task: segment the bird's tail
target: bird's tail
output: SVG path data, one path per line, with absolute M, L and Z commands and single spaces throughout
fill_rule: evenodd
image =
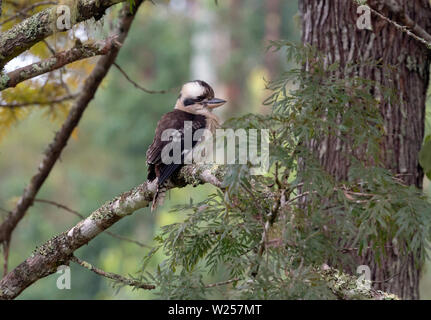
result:
M 151 207 L 151 211 L 153 211 L 158 207 L 156 206 L 162 205 L 166 196 L 167 189 L 165 183 L 162 183 L 164 184 L 158 186 L 157 190 L 153 198 L 152 206 Z

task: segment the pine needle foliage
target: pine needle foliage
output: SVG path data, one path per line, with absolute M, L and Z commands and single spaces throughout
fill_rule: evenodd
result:
M 357 65 L 347 65 L 341 77 L 339 64 L 328 65 L 322 55 L 311 47 L 279 42 L 272 45 L 286 51 L 288 61 L 295 66 L 284 73 L 279 80 L 267 85 L 272 94 L 265 103 L 274 109 L 270 115 L 249 115 L 227 121 L 225 128 L 270 129 L 270 172 L 263 176 L 250 176 L 249 165 L 228 165 L 223 189 L 208 197 L 205 201 L 176 207 L 175 211 L 187 212 L 183 222 L 165 226 L 155 239 L 157 246 L 146 256 L 140 279 L 154 283 L 161 298 L 174 299 L 206 299 L 215 297 L 231 299 L 337 299 L 336 294 L 329 287 L 322 274 L 322 265 L 329 264 L 341 270 L 357 270 L 352 256 L 372 252 L 381 263 L 386 257 L 388 244 L 396 244 L 401 256 L 413 254 L 418 266 L 423 265 L 430 235 L 431 205 L 419 189 L 405 185 L 390 172 L 381 167 L 380 142 L 385 133 L 376 98 L 372 93 L 379 89 L 382 99 L 395 99 L 395 94 L 371 81 L 354 76 Z M 311 146 L 329 136 L 348 143 L 351 151 L 344 154 L 351 164 L 346 181 L 337 181 L 319 165 L 318 156 Z M 167 258 L 152 271 L 150 267 L 152 257 L 160 250 Z M 375 66 L 372 61 L 360 62 Z M 209 284 L 210 279 L 221 283 Z

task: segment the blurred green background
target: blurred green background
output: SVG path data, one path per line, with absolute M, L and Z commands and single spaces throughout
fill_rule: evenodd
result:
M 142 85 L 154 90 L 171 89 L 168 94 L 148 94 L 133 87 L 114 67 L 86 112 L 74 137 L 69 143 L 37 198 L 53 200 L 81 213 L 86 216 L 105 202 L 146 180 L 145 152 L 153 137 L 155 127 L 162 114 L 173 108 L 181 84 L 188 80 L 199 79 L 208 81 L 215 89 L 218 96 L 230 102 L 219 115 L 224 119 L 250 112 L 269 112 L 262 104 L 268 93 L 265 89 L 265 81 L 276 77 L 285 64 L 283 54 L 266 51 L 270 40 L 281 39 L 300 41 L 297 0 L 223 0 L 216 6 L 213 1 L 171 0 L 144 3 L 117 61 L 130 77 Z M 61 123 L 49 121 L 43 112 L 35 112 L 11 130 L 0 143 L 0 208 L 11 209 L 40 162 L 43 152 Z M 38 282 L 23 292 L 19 299 L 146 299 L 155 298 L 152 292 L 127 288 L 119 290 L 112 288 L 112 282 L 72 263 L 71 268 L 71 290 L 57 290 L 56 282 L 60 274 L 54 274 Z M 79 220 L 76 216 L 53 206 L 36 202 L 14 232 L 10 255 L 10 268 L 14 267 L 29 255 L 33 250 L 51 237 L 72 227 Z M 117 223 L 110 231 L 138 241 L 150 247 L 161 226 L 182 220 L 181 214 L 168 212 L 173 205 L 202 199 L 214 190 L 208 186 L 171 190 L 164 205 L 152 214 L 149 209 L 143 209 Z M 76 252 L 77 256 L 105 270 L 123 275 L 135 275 L 142 266 L 142 259 L 151 249 L 113 238 L 106 234 L 102 234 Z M 425 272 L 421 285 L 422 298 L 431 300 L 431 273 Z M 214 281 L 224 279 L 222 274 L 207 280 Z M 160 253 L 154 261 L 153 268 L 162 258 Z M 431 193 L 428 180 L 425 184 L 426 192 Z M 224 298 L 221 290 L 213 298 Z M 426 128 L 431 134 L 431 125 Z

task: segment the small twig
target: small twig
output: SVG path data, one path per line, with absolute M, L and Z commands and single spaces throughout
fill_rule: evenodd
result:
M 408 259 L 407 258 L 404 264 L 401 268 L 401 270 L 397 273 L 393 275 L 386 279 L 379 281 L 370 281 L 374 284 L 384 283 L 388 282 L 397 277 L 403 272 L 408 263 Z
M 8 270 L 8 260 L 9 256 L 10 242 L 9 240 L 3 242 L 3 254 L 4 258 L 3 269 L 3 276 L 5 276 L 7 274 Z
M 59 70 L 59 79 L 62 86 L 66 91 L 68 95 L 71 95 L 72 94 L 70 89 L 68 85 L 65 82 L 63 78 L 63 73 L 65 72 L 65 68 L 64 67 L 60 69 Z
M 26 13 L 40 6 L 52 5 L 56 5 L 58 3 L 55 1 L 41 1 L 43 2 L 36 3 L 29 6 L 19 11 L 14 15 L 8 18 L 1 22 L 0 21 L 0 26 L 17 18 L 21 16 L 23 17 L 27 17 L 28 16 Z
M 275 182 L 277 185 L 279 190 L 281 190 L 283 187 L 281 181 L 280 181 L 278 176 L 279 172 L 279 162 L 276 162 L 275 173 Z
M 286 205 L 291 203 L 310 194 L 311 193 L 318 193 L 314 191 L 315 192 L 311 192 L 307 191 L 308 192 L 305 192 L 296 196 L 288 201 L 287 200 Z
M 262 235 L 261 243 L 259 249 L 258 253 L 259 259 L 263 254 L 265 250 L 268 240 L 268 234 L 270 229 L 274 223 L 278 215 L 278 212 L 280 208 L 281 202 L 282 197 L 284 197 L 284 192 L 281 192 L 281 196 L 277 197 L 276 201 L 268 216 Z M 259 264 L 257 264 L 251 274 L 254 277 L 256 277 L 259 270 Z
M 369 7 L 372 13 L 373 13 L 379 17 L 392 25 L 397 29 L 405 33 L 416 40 L 422 43 L 429 49 L 431 48 L 431 35 L 426 32 L 423 28 L 418 25 L 404 12 L 399 8 L 397 8 L 393 5 L 388 2 L 384 3 L 396 14 L 400 15 L 403 21 L 408 26 L 404 26 L 388 18 L 373 8 Z M 410 31 L 409 28 L 411 28 L 414 32 Z
M 9 214 L 12 212 L 10 211 L 5 209 L 1 207 L 0 206 L 0 211 L 1 211 L 5 213 Z
M 42 43 L 46 44 L 45 45 L 51 53 L 53 55 L 57 54 L 56 53 L 56 50 L 49 44 L 47 40 L 43 39 L 45 40 L 42 40 Z
M 19 7 L 19 5 L 16 1 L 10 0 L 4 0 L 4 3 L 7 3 L 13 5 L 15 7 Z
M 155 285 L 146 284 L 136 280 L 124 277 L 115 273 L 107 272 L 95 267 L 89 263 L 85 261 L 81 260 L 75 256 L 72 256 L 70 260 L 95 273 L 99 275 L 124 284 L 130 286 L 141 289 L 150 290 L 156 289 Z
M 376 196 L 373 194 L 363 193 L 350 191 L 345 187 L 341 188 L 334 188 L 334 191 L 342 190 L 344 194 L 347 198 L 348 199 L 357 203 L 364 203 L 367 201 L 365 200 L 356 200 L 352 197 L 348 197 L 348 195 L 351 195 L 365 197 L 372 197 Z M 286 205 L 290 204 L 295 201 L 311 194 L 316 194 L 319 192 L 315 191 L 308 191 L 298 195 L 286 202 Z
M 116 234 L 106 230 L 104 230 L 104 232 L 114 238 L 124 241 L 128 242 L 133 243 L 143 248 L 152 248 L 152 247 L 145 244 L 136 240 L 130 239 L 126 237 Z
M 71 209 L 64 205 L 50 200 L 40 199 L 34 199 L 34 202 L 44 203 L 52 205 L 64 210 L 73 214 L 82 219 L 85 219 L 85 217 L 78 212 L 72 209 Z
M 249 194 L 252 199 L 254 204 L 259 207 L 262 215 L 265 211 L 261 205 L 260 201 L 258 201 L 258 200 L 250 189 L 243 183 L 241 183 L 242 188 Z
M 86 219 L 83 215 L 76 211 L 62 204 L 58 203 L 54 201 L 42 199 L 35 199 L 34 201 L 36 202 L 48 204 L 52 205 L 71 213 L 78 217 L 82 219 Z M 104 232 L 114 238 L 124 241 L 128 242 L 133 243 L 141 247 L 150 248 L 152 248 L 151 247 L 143 243 L 136 240 L 130 239 L 126 237 L 113 233 L 107 230 L 104 230 Z
M 33 106 L 39 105 L 37 106 L 58 104 L 66 101 L 75 99 L 78 95 L 76 94 L 74 95 L 68 95 L 51 100 L 45 101 L 32 101 L 19 103 L 5 104 L 0 104 L 0 108 L 17 108 Z
M 171 91 L 176 88 L 165 90 L 158 90 L 160 91 L 155 90 L 151 90 L 143 87 L 131 79 L 125 71 L 115 62 L 113 65 L 122 73 L 125 78 L 137 88 L 147 93 L 152 94 L 163 94 L 167 93 Z
M 211 288 L 220 286 L 227 285 L 231 283 L 236 282 L 242 280 L 239 278 L 235 278 L 233 279 L 221 282 L 210 284 L 206 285 L 205 288 Z

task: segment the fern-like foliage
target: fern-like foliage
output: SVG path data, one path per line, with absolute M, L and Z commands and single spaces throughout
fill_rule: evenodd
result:
M 197 299 L 214 297 L 256 299 L 336 299 L 319 272 L 321 264 L 330 264 L 344 270 L 356 270 L 353 254 L 359 255 L 371 252 L 380 261 L 386 257 L 388 244 L 396 244 L 401 257 L 413 254 L 419 266 L 423 263 L 430 234 L 431 218 L 431 206 L 420 190 L 407 186 L 381 166 L 380 142 L 385 133 L 374 92 L 378 89 L 383 99 L 395 99 L 394 93 L 374 83 L 354 76 L 357 65 L 348 65 L 340 77 L 340 65 L 327 65 L 323 56 L 313 48 L 286 43 L 273 43 L 277 48 L 286 50 L 288 60 L 298 66 L 284 73 L 279 80 L 269 84 L 272 94 L 265 103 L 274 107 L 270 115 L 249 115 L 227 121 L 226 128 L 270 129 L 270 172 L 263 176 L 250 176 L 249 165 L 228 165 L 223 189 L 202 202 L 176 207 L 176 211 L 188 212 L 184 222 L 166 225 L 155 239 L 158 245 L 146 256 L 141 278 L 156 283 L 160 297 L 171 299 Z M 342 155 L 351 163 L 347 179 L 340 182 L 323 169 L 313 146 L 327 137 L 339 140 L 350 146 Z M 154 271 L 149 267 L 153 255 L 160 249 L 167 257 Z M 222 282 L 208 285 L 210 279 Z M 362 62 L 375 66 L 372 62 Z

